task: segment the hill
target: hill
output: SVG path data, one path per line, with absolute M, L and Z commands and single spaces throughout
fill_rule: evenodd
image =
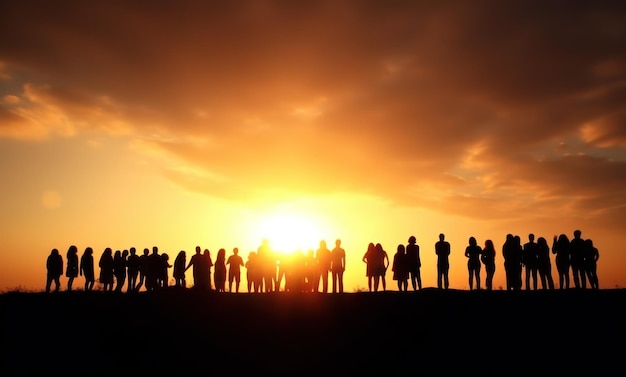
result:
M 389 375 L 400 373 L 422 374 L 509 375 L 600 375 L 622 370 L 621 358 L 625 350 L 626 290 L 576 291 L 466 291 L 426 289 L 416 292 L 394 292 L 327 294 L 295 294 L 287 293 L 235 294 L 172 289 L 126 295 L 100 292 L 62 292 L 54 294 L 10 292 L 0 296 L 2 358 L 0 376 L 43 375 L 53 371 L 66 375 L 180 375 L 224 373 L 267 373 L 282 375 L 344 374 Z

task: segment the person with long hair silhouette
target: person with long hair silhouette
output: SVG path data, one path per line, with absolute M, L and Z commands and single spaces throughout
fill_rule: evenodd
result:
M 329 276 L 331 268 L 331 250 L 327 248 L 327 244 L 325 240 L 321 240 L 319 243 L 319 247 L 316 251 L 316 257 L 318 261 L 319 274 L 322 287 L 321 288 L 322 293 L 328 293 L 329 283 Z
M 127 260 L 127 292 L 135 292 L 137 284 L 137 279 L 139 274 L 140 268 L 140 264 L 139 257 L 136 253 L 136 248 L 132 246 L 129 250 L 129 254 Z
M 257 256 L 263 279 L 263 292 L 273 292 L 275 288 L 276 277 L 277 273 L 277 261 L 268 239 L 262 239 L 262 244 L 258 247 L 257 252 Z
M 232 287 L 233 281 L 235 284 L 235 292 L 238 293 L 240 288 L 241 273 L 241 269 L 244 265 L 243 260 L 239 254 L 239 250 L 236 246 L 233 250 L 233 254 L 229 256 L 226 262 L 228 266 L 228 277 L 229 287 L 228 291 L 233 292 Z
M 547 289 L 554 290 L 554 283 L 552 275 L 552 268 L 550 258 L 550 248 L 547 241 L 544 237 L 540 237 L 537 239 L 538 263 L 538 271 L 542 287 L 543 290 Z
M 173 276 L 175 280 L 175 287 L 186 288 L 186 278 L 185 274 L 186 264 L 186 254 L 185 250 L 181 250 L 177 255 L 174 262 L 173 271 Z
M 552 251 L 555 256 L 555 261 L 559 279 L 559 289 L 568 289 L 570 284 L 570 241 L 566 234 L 560 234 L 557 238 L 556 234 L 553 238 Z
M 225 254 L 225 249 L 221 248 L 218 251 L 216 259 L 214 263 L 214 282 L 215 288 L 217 292 L 225 292 L 225 286 L 227 275 L 226 266 L 225 261 L 226 263 Z
M 597 262 L 599 258 L 599 251 L 594 245 L 592 239 L 585 239 L 584 265 L 584 270 L 588 280 L 592 289 L 599 289 L 599 282 L 597 274 Z
M 408 289 L 408 282 L 409 276 L 406 257 L 406 252 L 404 244 L 399 244 L 393 258 L 392 264 L 393 280 L 397 281 L 398 290 L 406 292 Z
M 79 266 L 78 251 L 77 246 L 71 245 L 68 249 L 66 257 L 67 261 L 66 272 L 66 277 L 68 278 L 67 285 L 67 291 L 71 291 L 72 289 L 74 279 L 78 276 L 79 272 Z
M 466 248 L 465 255 L 468 259 L 467 265 L 469 274 L 469 289 L 473 290 L 475 280 L 477 289 L 480 290 L 480 275 L 481 265 L 480 256 L 482 253 L 482 249 L 477 243 L 475 237 L 469 237 L 469 244 Z
M 439 236 L 439 240 L 435 244 L 435 252 L 437 256 L 437 286 L 440 290 L 441 288 L 448 289 L 449 287 L 449 266 L 450 244 L 445 240 L 445 236 L 442 232 Z
M 125 249 L 123 255 L 120 250 L 116 250 L 113 259 L 114 264 L 113 265 L 116 284 L 114 290 L 117 292 L 121 292 L 123 287 L 125 283 L 127 273 L 126 268 L 126 258 L 128 254 L 128 250 Z
M 368 287 L 368 292 L 372 292 L 373 288 L 375 264 L 375 252 L 376 254 L 375 244 L 372 242 L 370 242 L 367 247 L 366 251 L 361 260 L 366 264 L 366 275 Z
M 332 284 L 332 293 L 343 293 L 344 289 L 343 282 L 343 275 L 345 271 L 346 265 L 346 255 L 345 251 L 341 246 L 341 240 L 337 239 L 335 242 L 335 246 L 331 252 L 331 262 Z
M 80 260 L 79 272 L 81 276 L 85 277 L 84 291 L 92 291 L 95 283 L 95 272 L 94 266 L 93 251 L 92 247 L 86 247 L 86 248 Z
M 574 238 L 570 242 L 570 257 L 571 269 L 573 277 L 575 288 L 579 288 L 586 289 L 586 276 L 584 266 L 584 257 L 586 245 L 584 239 L 581 238 L 581 230 L 574 230 Z
M 484 247 L 481 254 L 481 261 L 485 266 L 486 277 L 485 286 L 487 290 L 493 290 L 493 279 L 495 274 L 496 266 L 495 262 L 496 254 L 495 247 L 491 239 L 487 239 L 485 242 Z
M 375 246 L 376 253 L 375 253 L 377 261 L 376 264 L 376 269 L 374 278 L 375 290 L 378 291 L 379 284 L 383 285 L 381 290 L 386 291 L 386 272 L 388 267 L 390 263 L 389 259 L 388 254 L 381 244 L 377 243 Z
M 262 280 L 261 271 L 260 273 L 257 257 L 257 253 L 254 251 L 250 251 L 248 255 L 247 261 L 245 263 L 247 283 L 247 288 L 249 293 L 257 293 L 261 292 Z
M 529 289 L 537 290 L 538 255 L 539 255 L 537 244 L 535 241 L 535 235 L 531 233 L 528 236 L 529 241 L 523 245 L 522 258 L 522 264 L 524 265 L 525 273 L 525 284 L 526 290 L 531 290 Z M 531 284 L 531 278 L 532 280 L 532 287 Z
M 50 254 L 47 258 L 46 264 L 47 274 L 46 287 L 45 289 L 46 293 L 50 293 L 51 285 L 53 282 L 55 285 L 55 292 L 59 292 L 60 288 L 60 278 L 63 273 L 63 261 L 62 257 L 59 253 L 57 248 L 52 249 Z
M 206 273 L 203 273 L 203 280 L 205 285 L 208 290 L 212 290 L 211 275 L 211 270 L 214 265 L 210 252 L 209 248 L 205 248 L 203 252 L 203 256 L 202 263 L 204 269 L 206 269 Z
M 99 278 L 100 282 L 103 286 L 103 291 L 113 291 L 114 275 L 114 263 L 112 251 L 111 247 L 106 247 L 99 261 L 100 274 Z
M 421 265 L 420 250 L 419 246 L 416 242 L 416 236 L 409 236 L 408 243 L 405 248 L 408 262 L 409 276 L 413 290 L 415 291 L 422 288 L 421 273 Z
M 161 261 L 159 270 L 158 283 L 158 287 L 165 288 L 169 286 L 169 268 L 173 267 L 169 262 L 170 256 L 165 252 L 161 254 Z

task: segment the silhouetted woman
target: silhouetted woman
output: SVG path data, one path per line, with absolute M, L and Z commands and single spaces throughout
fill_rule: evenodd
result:
M 114 267 L 114 263 L 113 259 L 112 250 L 110 247 L 106 247 L 100 259 L 99 263 L 100 271 L 100 275 L 99 279 L 101 284 L 103 284 L 103 291 L 113 291 Z
M 421 273 L 421 265 L 420 250 L 419 245 L 416 244 L 416 236 L 409 236 L 408 243 L 405 248 L 407 257 L 407 261 L 409 272 L 409 278 L 413 287 L 414 291 L 422 288 Z
M 206 273 L 204 277 L 205 282 L 204 283 L 210 291 L 212 289 L 211 286 L 211 270 L 214 265 L 214 264 L 211 257 L 209 249 L 204 249 L 203 254 L 203 265 L 206 270 Z
M 55 292 L 59 292 L 60 288 L 60 277 L 63 273 L 63 261 L 58 249 L 54 248 L 51 252 L 47 259 L 46 264 L 47 272 L 46 289 L 46 293 L 49 293 L 53 282 L 55 283 Z
M 477 245 L 477 240 L 473 237 L 469 237 L 469 244 L 466 248 L 465 255 L 468 259 L 468 263 L 467 263 L 469 274 L 469 289 L 472 290 L 474 285 L 473 282 L 476 281 L 476 288 L 480 290 L 480 276 L 481 264 L 480 257 L 482 253 L 481 247 Z
M 327 244 L 325 240 L 320 240 L 319 247 L 316 251 L 316 257 L 318 262 L 319 274 L 319 279 L 322 285 L 321 291 L 327 294 L 329 285 L 329 277 L 331 266 L 331 250 L 327 248 Z
M 368 291 L 372 293 L 374 277 L 375 261 L 375 244 L 372 242 L 370 242 L 365 253 L 362 258 L 362 260 L 366 265 L 366 275 L 368 286 Z
M 67 286 L 67 290 L 71 292 L 74 279 L 78 276 L 79 272 L 79 268 L 78 251 L 77 247 L 75 245 L 71 245 L 68 250 L 66 255 L 67 261 L 66 272 L 66 276 L 68 279 Z
M 186 252 L 183 250 L 181 250 L 175 259 L 173 269 L 173 276 L 175 280 L 175 286 L 185 288 L 186 286 L 185 267 L 186 269 Z
M 225 292 L 225 288 L 227 275 L 225 252 L 225 249 L 221 248 L 218 251 L 214 266 L 215 267 L 214 274 L 214 282 L 216 291 L 221 292 Z
M 485 242 L 484 248 L 481 255 L 481 261 L 485 266 L 486 278 L 485 285 L 487 290 L 493 290 L 493 279 L 495 272 L 496 268 L 495 261 L 496 253 L 494 245 L 492 240 L 488 239 Z
M 91 247 L 87 247 L 81 257 L 79 271 L 80 269 L 80 275 L 85 277 L 85 281 L 84 290 L 89 291 L 93 290 L 93 288 L 95 281 L 94 261 L 93 256 L 93 250 Z
M 585 239 L 584 264 L 584 269 L 591 287 L 593 289 L 599 289 L 599 283 L 597 273 L 597 262 L 599 258 L 599 251 L 594 245 L 592 239 Z
M 117 292 L 121 292 L 125 282 L 127 274 L 126 269 L 126 259 L 128 254 L 128 250 L 124 250 L 124 255 L 120 250 L 116 250 L 113 259 L 113 266 L 115 279 L 116 283 L 115 290 Z
M 262 276 L 259 267 L 257 257 L 257 253 L 254 251 L 249 252 L 247 260 L 245 264 L 246 272 L 247 284 L 247 288 L 249 293 L 253 292 L 257 293 L 261 292 L 262 280 Z
M 556 234 L 553 239 L 552 252 L 555 256 L 555 261 L 557 268 L 559 279 L 559 289 L 568 289 L 570 282 L 570 242 L 566 234 L 561 234 L 557 237 Z
M 397 280 L 398 290 L 401 291 L 408 291 L 408 281 L 409 277 L 407 265 L 405 246 L 402 244 L 397 245 L 397 250 L 393 258 L 392 267 L 393 276 L 393 280 Z
M 542 285 L 542 289 L 554 289 L 554 281 L 553 281 L 550 257 L 550 248 L 547 241 L 544 237 L 540 237 L 537 239 L 538 265 L 538 269 L 540 280 Z

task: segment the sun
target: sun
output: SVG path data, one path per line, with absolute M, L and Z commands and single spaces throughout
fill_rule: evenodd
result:
M 324 235 L 322 227 L 313 217 L 297 212 L 280 212 L 278 213 L 273 213 L 259 220 L 257 227 L 258 236 L 269 241 L 270 246 L 273 251 L 285 254 L 289 254 L 299 250 L 305 252 L 309 249 L 315 249 L 319 244 L 320 240 L 324 239 Z

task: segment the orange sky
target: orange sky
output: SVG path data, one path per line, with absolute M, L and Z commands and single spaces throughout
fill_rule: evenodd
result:
M 465 250 L 469 236 L 493 240 L 499 254 L 494 286 L 505 286 L 500 248 L 507 233 L 547 237 L 580 229 L 584 238 L 592 238 L 600 251 L 599 274 L 601 288 L 626 287 L 624 245 L 626 241 L 626 8 L 622 2 L 507 2 L 477 1 L 357 1 L 127 2 L 33 1 L 0 3 L 0 169 L 2 185 L 0 290 L 21 289 L 42 290 L 45 283 L 45 259 L 53 247 L 65 254 L 70 244 L 93 247 L 97 259 L 104 248 L 157 247 L 173 256 L 183 248 L 190 255 L 197 244 L 211 250 L 239 248 L 244 256 L 259 246 L 264 233 L 272 233 L 276 244 L 290 245 L 271 225 L 277 216 L 287 216 L 311 229 L 285 229 L 285 234 L 300 234 L 301 242 L 291 240 L 294 248 L 316 248 L 311 240 L 341 238 L 347 253 L 346 291 L 354 291 L 367 285 L 362 257 L 369 242 L 380 242 L 392 257 L 397 245 L 413 234 L 421 247 L 423 286 L 436 286 L 434 244 L 443 231 L 451 243 L 451 288 L 468 289 Z

